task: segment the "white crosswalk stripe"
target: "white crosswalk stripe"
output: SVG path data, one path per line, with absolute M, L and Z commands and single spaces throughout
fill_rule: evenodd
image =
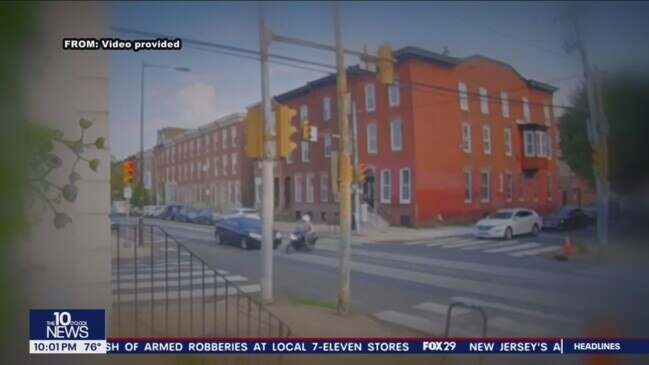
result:
M 498 247 L 509 246 L 514 245 L 518 243 L 518 240 L 512 240 L 508 241 L 499 241 L 490 243 L 489 241 L 485 242 L 485 244 L 483 245 L 477 245 L 468 247 L 464 247 L 460 249 L 467 250 L 477 250 L 494 248 Z
M 444 248 L 456 248 L 469 247 L 479 245 L 484 245 L 488 242 L 492 242 L 491 241 L 479 239 L 472 239 L 463 242 L 451 244 L 444 246 L 441 247 Z
M 497 248 L 486 250 L 483 252 L 490 253 L 502 253 L 517 250 L 532 248 L 541 246 L 541 244 L 532 242 L 528 243 L 525 243 L 513 246 L 512 246 Z
M 543 253 L 555 251 L 559 250 L 562 246 L 558 245 L 552 245 L 550 246 L 546 246 L 529 250 L 522 251 L 518 252 L 509 253 L 510 256 L 519 257 L 534 255 L 540 254 Z

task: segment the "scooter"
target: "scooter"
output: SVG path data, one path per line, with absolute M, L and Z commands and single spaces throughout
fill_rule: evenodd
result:
M 313 250 L 318 239 L 316 234 L 311 235 L 310 239 L 306 239 L 304 232 L 298 230 L 290 235 L 289 242 L 284 250 L 288 254 L 294 251 L 298 251 L 309 252 Z

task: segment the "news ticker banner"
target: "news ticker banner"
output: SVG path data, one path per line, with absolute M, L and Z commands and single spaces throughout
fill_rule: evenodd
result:
M 37 354 L 87 353 L 106 354 L 318 354 L 617 354 L 649 354 L 649 338 L 619 338 L 613 339 L 591 338 L 429 338 L 384 339 L 374 338 L 352 339 L 320 338 L 267 338 L 245 339 L 221 338 L 106 338 L 105 310 L 30 310 L 30 353 Z

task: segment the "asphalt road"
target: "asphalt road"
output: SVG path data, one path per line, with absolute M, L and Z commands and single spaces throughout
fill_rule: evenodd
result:
M 562 337 L 586 335 L 593 318 L 602 318 L 600 314 L 611 315 L 611 309 L 636 300 L 635 291 L 646 283 L 628 279 L 637 275 L 636 268 L 610 263 L 606 264 L 574 261 L 560 262 L 552 259 L 552 252 L 561 248 L 564 238 L 563 234 L 542 232 L 538 237 L 517 237 L 511 241 L 479 240 L 466 236 L 443 239 L 382 243 L 362 243 L 352 245 L 351 306 L 355 312 L 374 316 L 385 322 L 410 328 L 427 335 L 443 335 L 447 308 L 455 301 L 482 306 L 488 317 L 488 337 Z M 306 298 L 335 303 L 337 298 L 338 276 L 338 242 L 333 239 L 321 239 L 312 253 L 284 254 L 283 245 L 274 253 L 274 299 L 278 301 Z M 245 251 L 233 246 L 217 246 L 213 240 L 213 227 L 156 220 L 146 220 L 162 227 L 202 259 L 216 268 L 247 279 L 251 283 L 260 283 L 260 251 Z M 458 307 L 452 313 L 451 336 L 479 336 L 481 331 L 481 321 L 477 312 Z M 644 326 L 646 321 L 634 325 Z

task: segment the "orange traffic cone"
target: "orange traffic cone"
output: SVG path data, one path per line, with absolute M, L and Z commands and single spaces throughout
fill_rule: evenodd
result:
M 571 256 L 574 250 L 574 248 L 571 242 L 570 237 L 566 235 L 565 237 L 564 246 L 564 254 L 567 256 Z

